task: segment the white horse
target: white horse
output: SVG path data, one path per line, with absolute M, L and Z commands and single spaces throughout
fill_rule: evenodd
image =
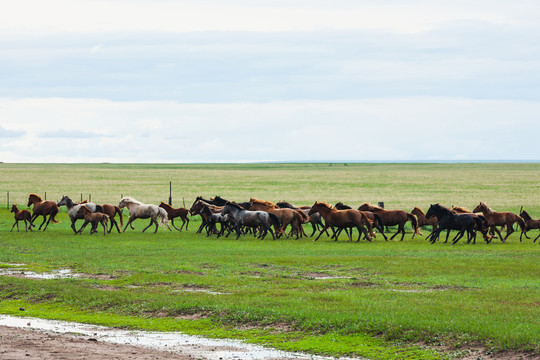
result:
M 129 211 L 129 220 L 124 228 L 123 233 L 130 224 L 132 229 L 133 227 L 131 224 L 135 219 L 140 218 L 144 219 L 149 218 L 151 219 L 150 224 L 145 228 L 141 231 L 143 232 L 147 229 L 153 224 L 155 224 L 155 234 L 158 229 L 158 225 L 157 218 L 160 217 L 160 223 L 167 227 L 168 227 L 168 217 L 167 213 L 164 209 L 152 204 L 144 204 L 137 200 L 133 198 L 129 197 L 125 197 L 120 200 L 118 207 L 121 209 L 127 207 Z

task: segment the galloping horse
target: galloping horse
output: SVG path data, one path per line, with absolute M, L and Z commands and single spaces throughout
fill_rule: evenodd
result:
M 476 236 L 475 229 L 481 227 L 482 220 L 469 214 L 457 214 L 439 204 L 432 204 L 426 214 L 426 218 L 429 219 L 436 216 L 438 220 L 439 227 L 434 232 L 431 238 L 432 245 L 438 238 L 441 232 L 444 230 L 459 230 L 458 234 L 452 239 L 452 244 L 456 244 L 466 231 L 467 231 L 468 244 L 472 240 L 475 245 Z M 447 233 L 445 244 L 448 240 L 449 231 Z
M 246 210 L 243 208 L 232 202 L 228 202 L 223 208 L 222 215 L 228 215 L 232 216 L 235 222 L 235 228 L 237 235 L 236 240 L 240 237 L 242 226 L 250 227 L 255 230 L 262 227 L 262 231 L 258 238 L 263 239 L 269 231 L 275 241 L 275 236 L 270 226 L 273 223 L 275 227 L 279 227 L 280 225 L 279 219 L 274 214 L 263 211 L 254 211 Z
M 49 222 L 60 223 L 55 218 L 59 211 L 57 204 L 53 201 L 48 200 L 44 201 L 42 199 L 39 195 L 32 193 L 29 196 L 27 206 L 33 205 L 32 223 L 39 216 L 43 216 L 43 221 L 37 230 L 41 230 L 41 227 L 45 224 L 43 231 L 47 229 Z M 47 221 L 47 216 L 50 218 Z
M 216 206 L 209 203 L 203 200 L 199 196 L 197 198 L 189 210 L 192 216 L 200 215 L 202 220 L 201 224 L 196 233 L 201 233 L 204 228 L 208 225 L 207 218 L 206 214 L 202 212 L 204 206 L 206 206 L 214 213 L 222 213 L 223 207 Z
M 384 224 L 380 215 L 374 213 L 370 211 L 362 211 L 368 218 L 375 226 L 382 235 L 384 237 L 385 241 L 387 241 L 387 237 L 384 233 Z M 341 202 L 339 202 L 335 204 L 335 208 L 339 210 L 342 210 L 351 209 L 353 208 Z M 370 235 L 375 236 L 373 232 L 372 234 Z
M 312 208 L 309 206 L 305 206 L 297 207 L 285 201 L 276 202 L 276 206 L 280 208 L 287 208 L 301 211 L 309 217 L 309 221 L 312 225 L 313 231 L 310 237 L 312 237 L 319 228 L 319 227 L 323 229 L 324 225 L 321 219 L 321 215 L 318 213 L 314 213 L 308 216 L 309 210 Z M 327 236 L 329 236 L 328 232 L 325 230 Z
M 251 205 L 249 210 L 254 211 L 265 211 L 273 214 L 279 218 L 281 225 L 279 232 L 280 234 L 283 233 L 288 225 L 291 224 L 292 230 L 295 234 L 297 239 L 303 235 L 302 223 L 304 222 L 304 218 L 309 219 L 306 215 L 300 211 L 295 210 L 286 208 L 280 208 L 271 202 L 267 201 L 259 200 L 254 198 L 250 198 Z
M 372 205 L 368 203 L 364 203 L 357 209 L 363 211 L 370 211 L 381 216 L 383 222 L 385 226 L 391 226 L 398 225 L 398 231 L 389 239 L 391 240 L 397 235 L 401 232 L 402 234 L 400 241 L 403 241 L 405 234 L 404 226 L 406 222 L 410 220 L 412 224 L 413 228 L 413 234 L 412 238 L 414 239 L 415 234 L 418 233 L 417 221 L 414 215 L 408 213 L 402 210 L 386 210 L 380 207 Z
M 424 212 L 419 207 L 415 207 L 411 212 L 411 214 L 415 215 L 417 218 L 417 222 L 418 228 L 429 225 L 432 226 L 432 230 L 430 234 L 427 236 L 425 240 L 428 240 L 434 233 L 437 230 L 438 226 L 438 220 L 436 216 L 434 216 L 429 219 L 428 220 Z M 421 235 L 420 231 L 418 231 L 418 234 Z
M 370 233 L 372 230 L 371 223 L 367 217 L 363 212 L 352 209 L 342 210 L 338 210 L 324 202 L 315 202 L 308 214 L 319 212 L 325 221 L 325 226 L 314 241 L 317 241 L 325 230 L 330 227 L 335 227 L 339 229 L 357 227 L 359 234 L 357 241 L 360 241 L 361 235 L 363 233 L 368 241 L 371 241 L 371 238 L 363 224 L 368 226 Z M 349 237 L 349 241 L 352 241 L 352 230 L 351 233 L 347 233 Z M 337 242 L 337 237 L 333 240 Z
M 117 206 L 109 204 L 104 204 L 102 205 L 101 205 L 103 213 L 109 216 L 109 219 L 111 223 L 110 227 L 108 231 L 110 233 L 112 230 L 115 225 L 118 232 L 119 233 L 121 233 L 120 229 L 117 222 L 116 223 L 115 216 L 118 214 L 120 218 L 120 226 L 123 226 L 123 219 L 122 210 Z
M 513 224 L 517 222 L 523 232 L 525 224 L 522 218 L 516 214 L 511 212 L 496 212 L 487 206 L 484 202 L 480 202 L 478 206 L 473 210 L 474 213 L 481 212 L 486 219 L 490 228 L 498 234 L 502 242 L 504 243 L 510 234 L 514 232 Z M 503 240 L 503 238 L 500 232 L 496 226 L 500 226 L 505 224 L 507 231 L 506 235 Z
M 171 224 L 176 230 L 181 231 L 183 228 L 185 224 L 186 226 L 186 232 L 188 229 L 189 221 L 190 221 L 188 217 L 187 216 L 189 212 L 189 210 L 185 208 L 182 207 L 178 208 L 174 208 L 170 205 L 164 202 L 161 202 L 159 206 L 159 207 L 163 208 L 167 211 L 168 217 L 169 221 L 170 219 Z M 177 218 L 175 217 L 180 217 L 183 223 L 182 224 L 180 228 L 177 228 L 174 224 L 174 218 Z
M 531 217 L 527 212 L 523 210 L 520 214 L 520 218 L 521 217 L 524 219 L 525 225 L 520 236 L 520 242 L 522 241 L 522 237 L 524 234 L 527 239 L 531 239 L 526 234 L 529 230 L 534 229 L 540 229 L 540 220 L 536 220 Z M 535 243 L 537 239 L 540 238 L 540 233 L 534 240 Z
M 153 224 L 155 224 L 155 229 L 154 233 L 156 233 L 158 229 L 158 225 L 157 218 L 160 218 L 160 223 L 167 227 L 168 225 L 168 220 L 167 213 L 164 209 L 152 204 L 144 204 L 131 197 L 125 197 L 120 200 L 118 207 L 121 209 L 124 207 L 127 207 L 129 211 L 129 220 L 123 230 L 124 233 L 127 228 L 135 219 L 140 218 L 144 219 L 149 218 L 151 219 L 149 225 L 141 231 L 143 232 L 147 229 Z
M 19 210 L 17 206 L 18 205 L 13 204 L 11 209 L 11 213 L 14 213 L 14 216 L 15 222 L 12 227 L 10 231 L 11 233 L 16 224 L 17 228 L 18 233 L 19 231 L 19 227 L 18 222 L 23 219 L 25 226 L 25 231 L 28 231 L 28 222 L 30 231 L 32 231 L 32 227 L 34 226 L 31 220 L 31 215 L 29 211 L 27 210 Z
M 107 223 L 109 219 L 109 216 L 103 213 L 99 212 L 92 212 L 87 205 L 82 205 L 78 208 L 78 212 L 81 214 L 85 221 L 81 228 L 76 233 L 82 234 L 82 232 L 89 223 L 93 224 L 92 225 L 90 235 L 97 231 L 98 224 L 101 223 L 102 227 L 103 227 L 104 235 L 106 235 L 107 229 Z
M 479 213 L 475 213 L 468 209 L 464 207 L 460 206 L 453 206 L 450 210 L 458 214 L 468 214 L 481 219 L 482 223 L 482 227 L 478 228 L 478 229 L 481 233 L 484 239 L 487 243 L 490 243 L 493 237 L 493 236 L 488 233 L 490 229 L 488 225 L 486 218 L 482 215 L 477 214 Z M 495 233 L 492 230 L 491 234 Z
M 78 204 L 73 202 L 68 196 L 64 195 L 60 201 L 57 204 L 58 207 L 65 205 L 68 210 L 68 214 L 71 221 L 71 226 L 72 230 L 76 233 L 78 232 L 75 227 L 75 224 L 78 219 L 84 219 L 84 214 L 78 210 L 83 206 L 86 206 L 88 210 L 93 213 L 98 212 L 102 213 L 103 211 L 102 207 L 93 203 L 84 201 L 84 204 Z

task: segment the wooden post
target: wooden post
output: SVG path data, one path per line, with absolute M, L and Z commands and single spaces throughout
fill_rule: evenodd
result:
M 169 201 L 169 205 L 173 206 L 172 205 L 172 181 L 170 181 L 170 188 Z
M 91 202 L 91 194 L 89 194 L 89 200 L 87 201 Z
M 384 209 L 384 202 L 378 202 L 378 206 Z

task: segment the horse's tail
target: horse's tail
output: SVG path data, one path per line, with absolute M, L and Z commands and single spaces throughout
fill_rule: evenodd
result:
M 476 224 L 477 230 L 483 231 L 484 225 L 483 219 L 480 218 L 480 216 L 476 217 L 473 217 L 474 220 Z M 485 218 L 484 219 L 485 221 Z
M 120 218 L 121 226 L 123 226 L 123 215 L 122 211 L 118 206 L 114 206 L 115 208 L 115 214 L 118 214 Z
M 95 207 L 96 205 L 96 211 L 94 212 L 99 213 L 103 213 L 103 209 L 101 205 L 96 204 Z
M 161 217 L 160 224 L 161 224 L 166 227 L 168 226 L 169 219 L 168 218 L 168 214 L 166 210 L 160 207 L 158 207 L 159 216 Z
M 299 210 L 294 209 L 296 213 L 298 213 L 299 216 L 301 220 L 300 219 L 300 224 L 306 223 L 309 222 L 309 216 L 305 213 L 302 211 L 298 209 Z
M 407 216 L 409 220 L 411 220 L 412 225 L 415 233 L 416 234 L 420 235 L 419 229 L 416 217 L 413 214 L 407 213 Z
M 384 229 L 384 224 L 382 218 L 379 214 L 373 213 L 374 219 L 375 219 L 374 223 L 375 223 L 377 228 L 380 229 Z
M 525 223 L 522 217 L 518 216 L 517 216 L 516 220 L 522 231 L 526 230 L 525 229 Z
M 275 214 L 269 213 L 268 212 L 269 217 L 273 223 L 275 227 L 279 228 L 281 227 L 281 223 L 279 219 Z
M 59 211 L 55 211 L 50 214 L 50 221 L 54 223 L 59 223 L 61 222 L 54 217 L 58 214 Z

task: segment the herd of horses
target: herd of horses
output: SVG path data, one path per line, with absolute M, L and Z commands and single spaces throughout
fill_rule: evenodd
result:
M 442 232 L 446 230 L 446 243 L 452 230 L 458 231 L 451 241 L 455 244 L 466 235 L 468 243 L 476 243 L 477 232 L 481 233 L 484 240 L 488 243 L 497 236 L 503 243 L 513 231 L 516 223 L 521 230 L 520 241 L 524 235 L 528 240 L 527 231 L 540 228 L 540 220 L 534 219 L 525 211 L 521 210 L 519 215 L 511 212 L 496 212 L 482 202 L 472 211 L 462 207 L 447 208 L 439 204 L 432 204 L 426 213 L 416 206 L 410 213 L 403 210 L 389 210 L 366 203 L 355 209 L 340 202 L 334 205 L 317 201 L 311 206 L 296 206 L 284 201 L 275 204 L 269 201 L 252 198 L 248 201 L 238 203 L 224 199 L 218 196 L 208 199 L 197 197 L 190 209 L 173 207 L 163 202 L 159 205 L 145 204 L 131 197 L 123 197 L 118 205 L 106 204 L 99 205 L 88 201 L 75 202 L 65 195 L 59 202 L 43 200 L 38 194 L 29 194 L 27 206 L 32 206 L 32 213 L 28 210 L 20 210 L 13 204 L 11 211 L 14 215 L 15 221 L 10 231 L 16 226 L 19 232 L 19 221 L 24 221 L 26 231 L 31 231 L 37 218 L 41 216 L 43 220 L 38 229 L 46 230 L 50 222 L 57 223 L 56 217 L 61 206 L 66 206 L 71 223 L 71 227 L 75 234 L 80 234 L 91 223 L 90 234 L 97 232 L 98 226 L 102 226 L 104 235 L 111 232 L 115 226 L 118 232 L 125 232 L 128 227 L 134 229 L 132 222 L 137 219 L 150 219 L 150 223 L 142 231 L 144 232 L 154 224 L 156 233 L 160 224 L 172 231 L 170 226 L 179 231 L 188 230 L 190 216 L 200 215 L 202 221 L 196 233 L 206 232 L 207 237 L 214 235 L 227 237 L 234 231 L 237 239 L 242 235 L 250 234 L 263 240 L 269 232 L 273 239 L 293 236 L 297 239 L 307 235 L 303 228 L 303 224 L 312 224 L 311 238 L 318 232 L 315 242 L 324 234 L 336 241 L 344 230 L 349 241 L 353 241 L 353 229 L 358 231 L 357 243 L 362 237 L 370 242 L 376 236 L 374 229 L 385 239 L 390 226 L 397 226 L 397 231 L 391 236 L 390 240 L 401 234 L 400 242 L 405 238 L 405 223 L 410 222 L 413 230 L 412 236 L 421 235 L 420 229 L 425 226 L 431 226 L 431 233 L 425 238 L 432 243 L 436 242 Z M 124 227 L 122 208 L 128 208 L 129 218 Z M 176 227 L 173 221 L 179 217 L 182 221 L 180 228 Z M 78 219 L 85 221 L 78 230 L 75 225 Z M 500 232 L 506 228 L 505 236 Z M 120 227 L 116 220 L 118 216 Z M 286 232 L 290 224 L 290 231 Z M 535 241 L 540 237 L 540 232 Z

